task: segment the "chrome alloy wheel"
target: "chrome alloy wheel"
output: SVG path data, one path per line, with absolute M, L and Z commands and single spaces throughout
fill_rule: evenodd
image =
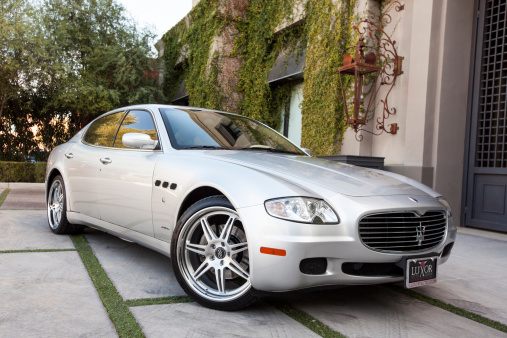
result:
M 216 206 L 203 209 L 192 216 L 184 225 L 177 242 L 177 262 L 183 276 L 190 288 L 204 298 L 218 302 L 227 302 L 242 296 L 251 288 L 250 279 L 248 253 L 248 246 L 244 229 L 238 214 L 230 209 Z
M 64 205 L 64 194 L 62 185 L 59 180 L 54 180 L 51 186 L 48 197 L 48 215 L 49 225 L 52 229 L 56 229 L 59 225 L 62 218 L 63 209 Z

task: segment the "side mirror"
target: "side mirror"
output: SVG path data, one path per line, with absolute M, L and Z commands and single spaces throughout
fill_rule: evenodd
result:
M 125 146 L 130 148 L 145 149 L 152 150 L 156 148 L 158 144 L 158 141 L 152 140 L 150 136 L 146 134 L 138 133 L 127 133 L 122 136 L 122 142 Z
M 313 153 L 310 149 L 306 148 L 302 148 L 302 150 L 310 156 L 313 156 Z

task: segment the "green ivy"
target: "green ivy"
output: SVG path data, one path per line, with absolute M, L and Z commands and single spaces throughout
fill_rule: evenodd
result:
M 338 72 L 338 68 L 343 65 L 343 58 L 353 44 L 354 35 L 352 27 L 354 20 L 353 15 L 355 7 L 355 0 L 344 0 L 337 2 L 330 0 L 321 0 L 317 1 L 309 1 L 306 7 L 307 23 L 307 35 L 308 43 L 305 68 L 305 78 L 303 90 L 304 96 L 302 107 L 303 114 L 302 129 L 302 146 L 311 149 L 315 155 L 326 155 L 338 153 L 343 138 L 343 134 L 347 127 L 345 116 Z M 343 83 L 347 86 L 348 82 Z
M 242 93 L 243 98 L 239 105 L 240 109 L 239 113 L 261 121 L 276 129 L 280 127 L 280 111 L 285 99 L 290 97 L 290 92 L 287 93 L 287 86 L 282 86 L 285 90 L 280 91 L 279 86 L 271 87 L 267 82 L 268 75 L 275 62 L 278 55 L 285 49 L 288 53 L 297 53 L 296 48 L 302 48 L 306 43 L 305 28 L 304 24 L 284 30 L 275 34 L 275 28 L 285 20 L 290 23 L 294 17 L 293 8 L 302 4 L 301 0 L 281 0 L 277 1 L 251 0 L 247 12 L 247 20 L 239 24 L 240 35 L 236 43 L 236 52 L 241 55 L 244 61 L 239 77 L 239 92 Z M 286 96 L 275 94 L 285 92 Z
M 226 19 L 217 12 L 218 0 L 202 0 L 193 9 L 186 18 L 181 21 L 163 36 L 164 48 L 163 60 L 165 65 L 164 69 L 164 91 L 170 100 L 176 93 L 182 80 L 186 79 L 186 88 L 190 96 L 190 105 L 215 109 L 221 108 L 223 97 L 219 89 L 217 78 L 218 71 L 216 53 L 210 58 L 210 49 L 214 38 L 225 25 Z M 173 69 L 181 53 L 188 53 L 187 58 L 180 69 Z
M 182 80 L 186 79 L 187 91 L 190 96 L 190 105 L 215 109 L 224 109 L 226 100 L 231 93 L 223 93 L 218 81 L 221 70 L 221 56 L 214 52 L 210 57 L 211 46 L 215 37 L 220 35 L 224 29 L 232 27 L 237 34 L 232 52 L 225 57 L 238 58 L 242 65 L 237 75 L 238 83 L 237 91 L 239 103 L 235 112 L 259 120 L 276 129 L 281 125 L 281 112 L 290 98 L 292 84 L 271 87 L 267 82 L 268 75 L 281 52 L 299 54 L 302 48 L 306 47 L 306 59 L 302 109 L 303 118 L 302 133 L 302 146 L 310 148 L 317 155 L 332 154 L 338 152 L 346 127 L 337 70 L 342 64 L 343 57 L 354 43 L 353 24 L 354 19 L 355 0 L 334 1 L 330 0 L 309 1 L 301 0 L 250 0 L 244 16 L 234 17 L 221 13 L 220 7 L 223 1 L 215 0 L 201 0 L 188 15 L 188 20 L 183 20 L 164 35 L 164 91 L 169 99 L 174 96 Z M 301 24 L 275 32 L 276 27 L 294 21 L 294 9 L 303 6 L 307 15 Z M 187 60 L 180 69 L 173 69 L 182 50 L 189 51 Z

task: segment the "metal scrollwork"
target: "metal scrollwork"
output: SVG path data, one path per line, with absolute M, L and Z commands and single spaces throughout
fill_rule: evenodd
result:
M 367 42 L 364 47 L 378 55 L 380 70 L 378 75 L 379 83 L 377 87 L 377 76 L 372 82 L 372 89 L 370 94 L 375 98 L 381 86 L 388 86 L 387 92 L 384 98 L 380 100 L 382 111 L 382 115 L 376 118 L 376 124 L 375 128 L 378 132 L 372 132 L 364 129 L 365 124 L 358 125 L 354 125 L 357 140 L 361 141 L 364 137 L 356 132 L 361 130 L 374 135 L 379 135 L 385 132 L 391 134 L 396 134 L 399 128 L 396 122 L 386 126 L 386 120 L 392 115 L 396 114 L 396 108 L 390 106 L 388 102 L 389 96 L 396 82 L 397 77 L 403 73 L 402 68 L 403 57 L 399 56 L 396 49 L 396 42 L 386 33 L 382 27 L 392 22 L 392 18 L 389 12 L 393 8 L 398 12 L 404 10 L 404 5 L 397 1 L 392 1 L 380 16 L 370 13 L 367 18 L 362 20 L 353 28 L 359 35 L 361 41 L 367 37 Z M 368 107 L 364 114 L 366 118 L 370 112 Z

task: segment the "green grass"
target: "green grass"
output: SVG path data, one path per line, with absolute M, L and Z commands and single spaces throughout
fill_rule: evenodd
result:
M 186 296 L 176 296 L 172 297 L 152 298 L 142 299 L 126 300 L 125 303 L 126 303 L 128 307 L 143 306 L 154 305 L 171 304 L 182 303 L 186 303 L 193 302 L 193 301 L 190 297 Z
M 35 249 L 33 250 L 10 250 L 0 251 L 0 254 L 9 253 L 24 253 L 43 252 L 53 252 L 72 251 L 76 251 L 76 249 Z
M 128 306 L 123 300 L 110 280 L 93 253 L 91 247 L 83 235 L 73 235 L 71 238 L 88 272 L 107 311 L 111 320 L 116 328 L 120 337 L 144 337 L 143 332 L 128 308 Z
M 420 300 L 429 304 L 440 308 L 455 314 L 477 322 L 495 329 L 505 333 L 507 333 L 507 325 L 501 323 L 497 321 L 489 319 L 480 315 L 476 314 L 455 306 L 444 302 L 419 293 L 415 291 L 398 286 L 391 285 L 387 287 L 416 299 Z
M 281 300 L 272 298 L 267 300 L 267 302 L 279 310 L 308 328 L 323 337 L 347 337 L 340 333 L 335 331 L 325 324 L 304 312 Z
M 10 191 L 10 189 L 5 189 L 0 195 L 0 208 L 1 206 L 5 200 Z

